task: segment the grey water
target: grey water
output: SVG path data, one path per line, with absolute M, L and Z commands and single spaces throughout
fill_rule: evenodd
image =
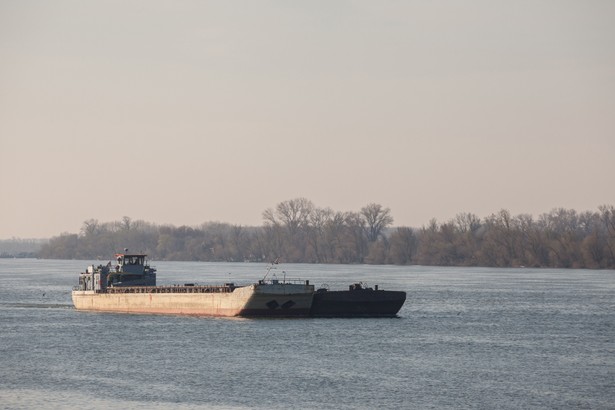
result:
M 615 409 L 615 271 L 532 269 L 455 268 L 348 265 L 279 265 L 270 273 L 278 277 L 309 279 L 311 283 L 341 289 L 358 280 L 390 290 L 406 290 L 408 297 L 397 318 L 379 319 L 236 319 L 78 312 L 72 308 L 70 293 L 78 274 L 92 261 L 79 261 L 0 259 L 0 408 L 13 409 L 51 408 L 64 409 L 132 408 L 227 409 L 322 409 L 560 409 L 564 408 Z M 266 265 L 238 263 L 155 262 L 159 284 L 190 283 L 212 284 L 253 282 L 263 277 Z

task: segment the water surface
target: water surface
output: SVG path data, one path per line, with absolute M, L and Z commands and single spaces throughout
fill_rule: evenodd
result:
M 279 265 L 272 273 L 279 277 L 309 279 L 313 284 L 345 289 L 354 280 L 380 285 L 382 289 L 405 290 L 409 296 L 396 319 L 234 319 L 79 312 L 72 308 L 69 291 L 90 261 L 0 260 L 0 408 L 22 409 L 39 408 L 225 408 L 445 409 L 612 408 L 615 401 L 615 271 L 319 265 Z M 171 262 L 157 262 L 159 284 L 185 283 L 220 284 L 225 282 L 248 283 L 263 277 L 266 265 Z

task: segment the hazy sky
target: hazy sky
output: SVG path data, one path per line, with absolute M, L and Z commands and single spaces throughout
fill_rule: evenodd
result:
M 491 1 L 144 1 L 0 1 L 0 238 L 50 237 L 65 232 L 77 233 L 85 220 L 114 221 L 126 216 L 159 224 L 196 225 L 209 221 L 261 226 L 263 211 L 285 200 L 306 196 L 317 206 L 352 212 L 373 201 L 389 208 L 397 226 L 423 226 L 433 217 L 443 222 L 464 211 L 484 217 L 505 208 L 513 214 L 527 213 L 537 216 L 559 206 L 585 212 L 615 201 L 615 1 Z

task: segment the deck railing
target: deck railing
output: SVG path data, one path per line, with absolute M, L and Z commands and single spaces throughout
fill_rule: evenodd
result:
M 259 280 L 257 284 L 294 284 L 309 285 L 309 280 L 304 280 L 297 278 L 285 278 L 281 279 L 272 278 L 270 279 Z
M 193 286 L 179 285 L 173 285 L 171 286 L 142 286 L 120 287 L 110 287 L 106 289 L 106 293 L 115 294 L 138 293 L 154 293 L 156 294 L 165 293 L 230 293 L 237 287 L 228 285 L 216 286 L 201 286 L 197 285 Z

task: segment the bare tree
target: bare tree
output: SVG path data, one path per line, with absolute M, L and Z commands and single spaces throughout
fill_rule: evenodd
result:
M 393 264 L 403 265 L 413 263 L 417 251 L 418 239 L 411 228 L 407 227 L 399 227 L 392 233 L 390 240 L 390 259 Z
M 455 223 L 456 227 L 461 233 L 465 233 L 469 232 L 474 233 L 480 228 L 481 224 L 481 220 L 475 214 L 471 213 L 458 213 L 455 218 Z
M 390 208 L 384 208 L 379 204 L 371 203 L 361 209 L 360 214 L 366 224 L 366 231 L 368 242 L 375 242 L 382 233 L 384 229 L 393 223 L 393 219 L 390 213 Z
M 607 264 L 611 266 L 615 264 L 615 207 L 612 205 L 599 205 L 600 216 L 605 230 L 606 242 L 606 248 L 609 255 L 609 261 Z
M 276 215 L 273 209 L 272 208 L 268 208 L 262 213 L 262 217 L 265 224 L 265 226 L 274 226 L 279 225 L 279 223 L 276 217 Z
M 131 228 L 131 224 L 132 220 L 131 218 L 127 216 L 123 216 L 121 224 L 121 229 L 124 230 L 129 231 Z
M 326 228 L 332 219 L 334 214 L 333 210 L 329 208 L 315 208 L 310 215 L 310 226 L 308 232 L 308 240 L 312 248 L 315 258 L 318 263 L 323 263 L 328 261 L 325 250 L 326 236 Z
M 301 228 L 308 226 L 314 207 L 313 203 L 309 200 L 305 198 L 296 198 L 279 203 L 276 207 L 275 211 L 269 209 L 264 212 L 263 215 L 264 220 L 273 224 L 279 224 L 278 220 L 287 227 L 291 234 L 295 234 Z
M 99 221 L 95 219 L 89 219 L 85 221 L 84 221 L 82 226 L 81 228 L 81 232 L 82 236 L 91 236 L 95 234 L 99 231 L 100 227 L 99 225 Z

